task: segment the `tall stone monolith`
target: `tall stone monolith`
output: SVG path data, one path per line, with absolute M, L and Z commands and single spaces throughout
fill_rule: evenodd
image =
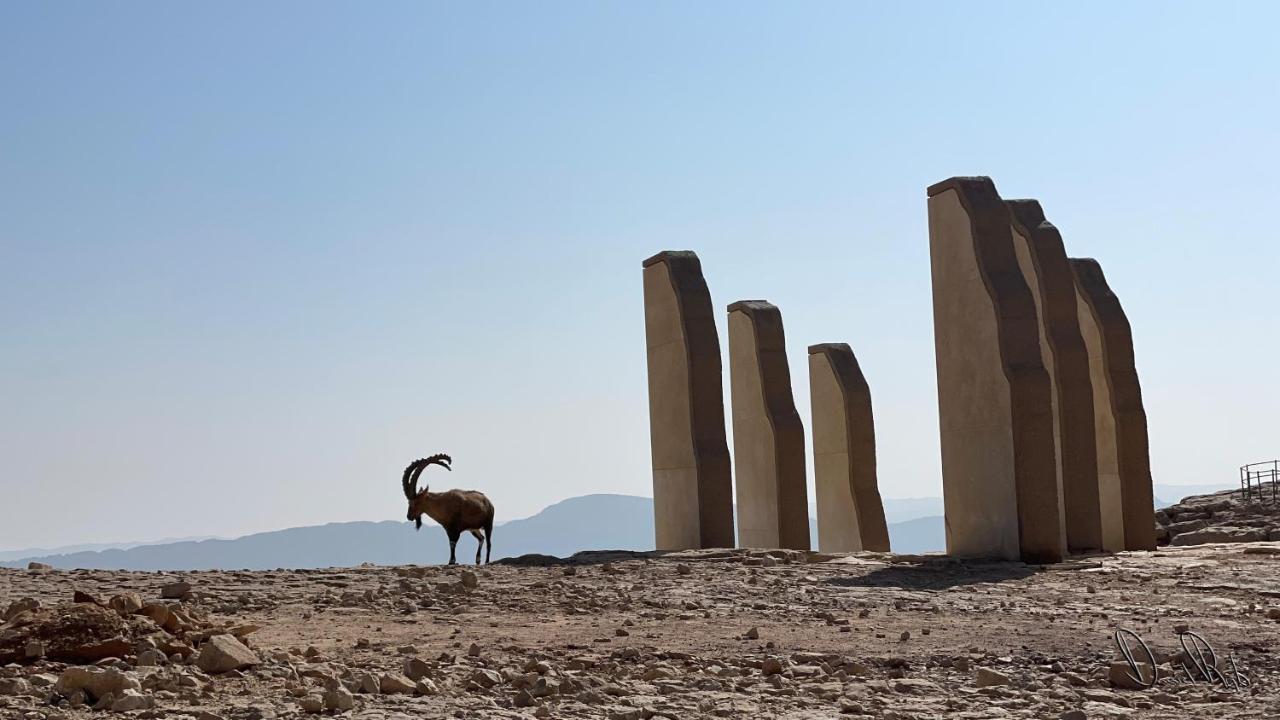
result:
M 1034 200 L 1007 200 L 1013 223 L 1015 246 L 1020 268 L 1033 296 L 1040 321 L 1040 339 L 1043 361 L 1050 376 L 1064 527 L 1067 545 L 1072 552 L 1088 552 L 1104 549 L 1094 422 L 1093 394 L 1088 355 L 1079 324 L 1074 276 L 1059 232 L 1045 217 L 1040 204 Z
M 660 550 L 670 550 L 734 546 L 731 468 L 725 429 L 720 348 L 710 295 L 696 254 L 689 251 L 664 251 L 644 261 L 643 272 L 656 546 Z
M 731 392 L 738 515 L 738 540 L 741 547 L 806 549 L 810 549 L 803 426 L 794 405 L 782 321 L 779 309 L 764 300 L 734 302 L 728 309 Z
M 808 348 L 814 466 L 819 548 L 823 552 L 889 551 L 890 543 L 877 478 L 875 436 L 870 389 L 854 353 L 846 343 L 815 344 Z
M 949 178 L 927 189 L 943 480 L 948 553 L 959 556 L 1017 558 L 1030 562 L 1056 562 L 1064 556 L 1050 378 L 1043 361 L 1035 301 L 1018 264 L 1009 212 L 989 177 Z
M 1119 495 L 1124 550 L 1151 550 L 1156 547 L 1153 514 L 1153 494 L 1147 422 L 1136 366 L 1131 327 L 1118 298 L 1110 288 L 1097 260 L 1072 258 L 1071 262 L 1078 294 L 1079 319 L 1089 354 L 1094 393 L 1097 443 L 1100 471 L 1108 474 L 1104 489 L 1104 508 L 1109 495 Z

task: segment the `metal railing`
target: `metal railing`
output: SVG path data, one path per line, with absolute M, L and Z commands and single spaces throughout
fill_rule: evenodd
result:
M 1240 467 L 1240 480 L 1242 493 L 1245 500 L 1259 499 L 1259 501 L 1268 500 L 1273 504 L 1277 502 L 1277 487 L 1280 483 L 1280 460 L 1273 460 L 1247 464 Z M 1266 497 L 1265 483 L 1270 483 L 1270 498 Z

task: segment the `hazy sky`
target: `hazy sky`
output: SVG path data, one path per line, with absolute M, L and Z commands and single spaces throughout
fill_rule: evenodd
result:
M 404 519 L 399 473 L 411 458 L 446 450 L 456 458 L 453 475 L 429 470 L 433 487 L 470 486 L 489 492 L 502 519 L 528 515 L 554 500 L 591 492 L 651 493 L 640 260 L 663 248 L 698 251 L 718 309 L 739 298 L 768 298 L 783 309 L 797 406 L 808 425 L 807 344 L 845 341 L 855 348 L 874 392 L 882 493 L 895 497 L 941 494 L 924 188 L 954 174 L 991 174 L 1004 198 L 1038 197 L 1074 255 L 1099 257 L 1133 324 L 1157 483 L 1230 482 L 1241 463 L 1280 456 L 1277 192 L 1280 188 L 1280 59 L 1274 37 L 1280 3 L 395 3 L 9 3 L 0 11 L 0 548 L 185 535 L 224 535 L 343 519 Z

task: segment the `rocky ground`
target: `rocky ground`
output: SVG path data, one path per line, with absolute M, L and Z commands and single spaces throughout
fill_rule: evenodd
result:
M 369 567 L 317 571 L 205 572 L 176 575 L 102 571 L 0 570 L 0 719 L 119 717 L 229 720 L 337 715 L 360 718 L 887 718 L 1274 718 L 1280 716 L 1280 542 L 1181 547 L 1084 559 L 1047 567 L 874 554 L 834 556 L 788 552 L 709 551 L 665 555 L 587 553 L 561 563 L 537 557 L 479 568 Z M 1190 680 L 1179 659 L 1177 631 L 1192 628 L 1233 660 L 1250 685 L 1240 690 Z M 1162 677 L 1152 690 L 1134 689 L 1111 636 L 1116 628 L 1132 628 L 1155 649 Z
M 1247 498 L 1240 490 L 1225 491 L 1212 494 L 1187 497 L 1177 504 L 1156 512 L 1157 531 L 1160 544 L 1189 545 L 1208 543 L 1251 542 L 1265 540 L 1280 540 L 1280 489 L 1270 482 L 1259 488 L 1255 486 Z

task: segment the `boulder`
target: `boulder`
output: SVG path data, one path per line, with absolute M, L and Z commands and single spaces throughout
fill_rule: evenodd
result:
M 19 627 L 12 624 L 0 630 L 0 665 L 15 662 L 29 662 L 41 656 L 53 661 L 77 664 L 95 662 L 107 657 L 124 657 L 132 651 L 133 643 L 128 639 L 132 631 L 125 619 L 112 610 L 88 603 L 79 603 L 32 611 Z M 39 653 L 28 652 L 32 648 L 39 648 Z
M 0 619 L 7 623 L 21 613 L 38 610 L 41 606 L 40 601 L 34 598 L 23 598 L 9 604 Z
M 411 680 L 403 675 L 392 673 L 388 673 L 382 675 L 379 679 L 381 693 L 386 694 L 412 694 L 415 689 L 415 683 Z
M 428 677 L 432 674 L 432 667 L 427 662 L 415 657 L 409 657 L 404 660 L 404 674 L 415 681 Z
M 326 690 L 323 696 L 324 707 L 333 710 L 342 711 L 354 709 L 354 697 L 349 691 L 342 687 Z
M 468 679 L 471 684 L 487 689 L 493 687 L 501 682 L 501 676 L 495 671 L 483 669 L 478 669 L 470 674 Z
M 207 640 L 201 647 L 196 660 L 197 667 L 209 674 L 218 674 L 253 666 L 260 662 L 256 654 L 231 635 L 215 635 Z
M 143 603 L 141 596 L 134 592 L 126 592 L 114 596 L 110 599 L 108 605 L 112 609 L 122 616 L 132 615 L 142 609 Z
M 0 678 L 0 696 L 13 696 L 26 695 L 31 693 L 33 689 L 31 683 L 25 679 L 20 678 Z
M 151 619 L 158 626 L 163 627 L 169 623 L 171 613 L 168 607 L 162 603 L 153 601 L 146 603 L 137 613 Z
M 1011 679 L 1005 674 L 989 668 L 983 667 L 979 667 L 976 672 L 975 679 L 976 686 L 980 688 L 985 687 L 1006 686 L 1011 684 Z
M 110 709 L 113 712 L 127 712 L 149 708 L 154 705 L 154 701 L 150 696 L 142 694 L 139 690 L 131 689 L 126 689 L 117 695 L 111 704 Z
M 192 586 L 183 580 L 163 585 L 160 592 L 161 599 L 181 599 L 192 591 Z
M 72 666 L 63 671 L 54 687 L 55 692 L 67 698 L 77 691 L 82 691 L 91 699 L 98 700 L 110 694 L 118 696 L 128 690 L 141 691 L 141 684 L 134 676 L 113 668 Z

